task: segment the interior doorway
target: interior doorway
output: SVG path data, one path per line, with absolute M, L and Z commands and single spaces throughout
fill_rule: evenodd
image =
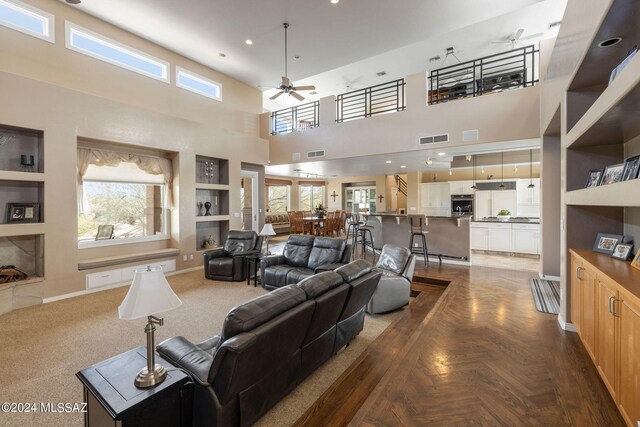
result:
M 259 224 L 258 217 L 259 207 L 258 196 L 259 192 L 258 188 L 259 180 L 259 174 L 257 171 L 241 170 L 241 201 L 243 230 L 251 230 L 259 232 Z

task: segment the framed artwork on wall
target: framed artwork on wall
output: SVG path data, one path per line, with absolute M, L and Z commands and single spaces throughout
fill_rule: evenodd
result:
M 603 233 L 598 233 L 592 250 L 598 252 L 607 254 L 612 255 L 616 246 L 623 241 L 623 235 L 618 235 Z
M 39 222 L 39 203 L 7 203 L 7 218 L 6 222 L 11 224 L 20 223 L 34 223 Z

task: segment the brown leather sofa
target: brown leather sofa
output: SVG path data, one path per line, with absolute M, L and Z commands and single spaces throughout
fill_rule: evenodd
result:
M 254 231 L 245 231 L 233 230 L 229 232 L 223 248 L 216 249 L 204 252 L 204 271 L 206 279 L 232 281 L 239 281 L 246 280 L 247 274 L 247 268 L 244 256 L 252 254 L 259 253 L 262 246 L 262 236 L 260 236 Z
M 340 238 L 318 237 L 307 235 L 290 235 L 284 248 L 283 254 L 264 257 L 260 261 L 262 283 L 263 287 L 270 290 L 298 282 L 319 272 L 333 270 L 348 263 L 351 255 L 351 245 L 346 244 L 345 240 Z
M 175 365 L 191 373 L 195 383 L 194 410 L 194 425 L 233 426 L 246 426 L 252 424 L 336 352 L 347 344 L 362 330 L 364 323 L 364 307 L 375 290 L 382 273 L 372 271 L 368 263 L 359 260 L 333 271 L 322 272 L 296 284 L 285 286 L 235 307 L 227 314 L 220 334 L 196 345 L 181 337 L 175 337 L 161 343 L 157 348 L 160 354 Z

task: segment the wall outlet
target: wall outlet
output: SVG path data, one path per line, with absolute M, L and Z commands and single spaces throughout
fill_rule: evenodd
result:
M 190 254 L 189 257 L 190 260 L 193 260 L 194 259 L 194 255 L 192 254 Z
M 412 211 L 416 211 L 418 209 L 415 207 L 410 207 L 409 209 Z
M 187 255 L 185 255 L 187 254 L 183 255 L 183 261 L 187 261 Z
M 240 217 L 240 213 L 236 212 L 234 213 L 234 217 L 239 218 Z

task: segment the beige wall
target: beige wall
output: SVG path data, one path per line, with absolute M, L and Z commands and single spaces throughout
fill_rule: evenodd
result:
M 201 254 L 196 251 L 195 222 L 195 154 L 229 159 L 230 205 L 230 228 L 241 228 L 239 198 L 241 161 L 264 165 L 268 160 L 268 143 L 258 137 L 259 113 L 261 109 L 261 96 L 258 91 L 195 63 L 55 1 L 31 0 L 33 5 L 56 15 L 56 43 L 52 44 L 0 26 L 0 47 L 4 60 L 0 62 L 0 124 L 44 130 L 45 189 L 44 193 L 45 275 L 42 297 L 50 297 L 85 290 L 85 273 L 100 270 L 78 271 L 78 261 L 170 247 L 180 248 L 177 269 L 191 268 L 202 264 Z M 78 250 L 77 245 L 76 178 L 76 151 L 78 138 L 157 149 L 173 153 L 175 157 L 174 204 L 171 214 L 171 240 Z M 66 19 L 129 45 L 223 83 L 223 103 L 218 102 L 85 56 L 64 48 L 64 23 Z M 183 255 L 194 255 L 194 259 L 182 262 Z

